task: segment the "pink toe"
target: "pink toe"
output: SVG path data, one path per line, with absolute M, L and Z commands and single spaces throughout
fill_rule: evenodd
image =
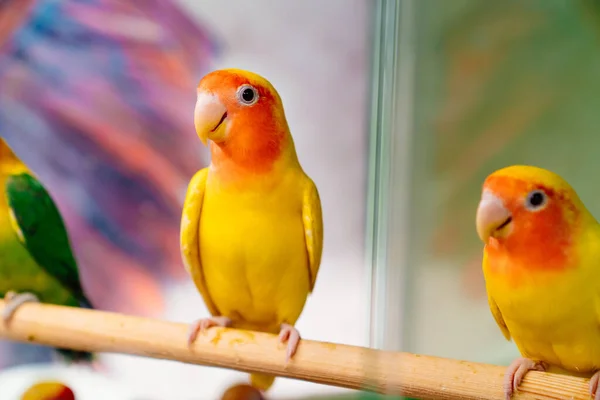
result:
M 600 377 L 598 373 L 595 373 L 590 380 L 589 386 L 589 390 L 590 396 L 595 398 L 596 399 L 600 396 L 600 392 L 598 390 L 598 384 L 600 380 Z
M 294 338 L 293 338 L 289 341 L 288 348 L 288 358 L 290 358 L 294 356 L 297 350 L 298 343 L 299 343 L 298 339 Z
M 188 336 L 188 344 L 191 345 L 197 338 L 198 334 L 202 328 L 202 321 L 195 321 L 194 323 L 190 325 Z
M 279 335 L 279 340 L 282 342 L 284 342 L 288 340 L 290 335 L 290 332 L 285 330 L 282 330 Z
M 513 378 L 511 377 L 510 376 L 509 380 L 505 380 L 504 385 L 503 384 L 504 388 L 505 398 L 508 400 L 510 399 L 513 393 L 513 385 L 512 387 L 513 382 Z
M 525 375 L 528 371 L 529 369 L 525 364 L 521 364 L 515 374 L 515 376 L 513 382 L 513 391 L 517 391 L 519 386 L 521 383 Z

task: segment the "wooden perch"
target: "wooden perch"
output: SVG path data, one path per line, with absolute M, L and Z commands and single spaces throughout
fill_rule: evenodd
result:
M 231 329 L 213 328 L 200 335 L 191 350 L 187 345 L 188 325 L 184 324 L 98 311 L 29 303 L 21 306 L 7 327 L 0 322 L 0 337 L 15 341 L 30 342 L 85 351 L 122 353 L 239 370 L 268 373 L 274 375 L 352 389 L 367 389 L 383 394 L 401 395 L 422 399 L 503 399 L 502 384 L 505 367 L 396 352 L 381 351 L 355 346 L 302 340 L 297 353 L 289 364 L 285 365 L 285 346 L 279 343 L 276 335 Z M 514 399 L 589 399 L 587 379 L 537 372 L 529 372 Z M 4 308 L 4 302 L 0 300 L 0 313 Z

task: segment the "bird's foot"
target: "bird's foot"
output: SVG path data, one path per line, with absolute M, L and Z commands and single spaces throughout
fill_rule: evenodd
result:
M 286 323 L 282 323 L 280 332 L 279 337 L 280 342 L 283 343 L 287 342 L 286 363 L 290 360 L 296 352 L 299 343 L 301 338 L 298 330 L 294 327 Z
M 545 371 L 548 367 L 547 363 L 540 361 L 537 362 L 527 358 L 518 358 L 510 364 L 505 373 L 504 380 L 504 391 L 506 400 L 510 400 L 512 394 L 518 390 L 518 388 L 527 372 L 532 370 L 541 371 Z
M 39 303 L 37 296 L 32 293 L 26 292 L 17 294 L 17 293 L 13 291 L 8 291 L 5 295 L 4 299 L 5 305 L 2 315 L 3 323 L 8 324 L 10 320 L 18 308 L 25 303 L 30 302 L 35 302 Z
M 598 371 L 591 377 L 589 385 L 590 396 L 595 400 L 600 400 L 600 393 L 599 389 L 600 379 L 600 371 Z
M 18 293 L 14 291 L 7 291 L 3 299 L 6 303 L 10 302 L 16 295 Z
M 229 317 L 219 316 L 215 317 L 200 319 L 194 322 L 190 327 L 188 338 L 188 345 L 192 345 L 196 339 L 199 333 L 209 328 L 214 326 L 227 327 L 231 327 L 232 321 Z

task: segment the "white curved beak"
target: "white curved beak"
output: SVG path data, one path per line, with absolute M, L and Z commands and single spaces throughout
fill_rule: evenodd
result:
M 503 201 L 498 197 L 488 190 L 484 190 L 478 206 L 476 217 L 476 227 L 479 238 L 486 244 L 491 236 L 498 236 L 507 232 L 512 222 L 512 216 L 509 210 L 504 205 Z
M 194 114 L 194 122 L 196 131 L 203 144 L 206 145 L 208 140 L 218 141 L 223 139 L 226 131 L 225 127 L 227 116 L 227 109 L 216 95 L 203 91 L 198 91 Z

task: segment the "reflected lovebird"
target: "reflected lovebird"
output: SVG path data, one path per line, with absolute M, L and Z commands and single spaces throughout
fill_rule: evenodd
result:
M 94 308 L 86 296 L 80 282 L 77 263 L 73 255 L 68 235 L 60 213 L 50 195 L 29 169 L 13 152 L 4 139 L 0 138 L 0 184 L 2 191 L 0 198 L 0 295 L 5 297 L 6 305 L 2 314 L 3 323 L 7 323 L 19 306 L 26 302 L 38 302 L 77 307 Z M 65 349 L 56 349 L 69 361 L 92 361 L 92 353 Z
M 513 362 L 506 371 L 504 386 L 506 398 L 510 398 L 529 369 L 542 371 L 557 367 L 563 371 L 593 375 L 590 384 L 590 394 L 599 400 L 598 382 L 600 363 L 600 226 L 568 183 L 555 173 L 533 166 L 512 166 L 493 172 L 485 181 L 476 217 L 477 234 L 485 244 L 483 266 L 489 303 L 494 318 L 507 340 L 513 339 L 522 356 Z
M 225 326 L 280 334 L 280 340 L 288 343 L 286 360 L 295 353 L 300 337 L 294 326 L 302 311 L 308 295 L 313 290 L 321 260 L 323 241 L 323 225 L 320 198 L 315 184 L 305 173 L 300 165 L 279 94 L 267 80 L 257 74 L 237 69 L 210 72 L 199 82 L 194 119 L 196 130 L 203 143 L 210 139 L 211 164 L 194 175 L 188 187 L 181 222 L 181 247 L 184 263 L 212 316 L 198 321 L 192 327 L 189 340 L 193 343 L 199 331 L 214 326 Z M 265 391 L 273 384 L 274 376 L 255 373 L 250 376 L 253 386 Z

